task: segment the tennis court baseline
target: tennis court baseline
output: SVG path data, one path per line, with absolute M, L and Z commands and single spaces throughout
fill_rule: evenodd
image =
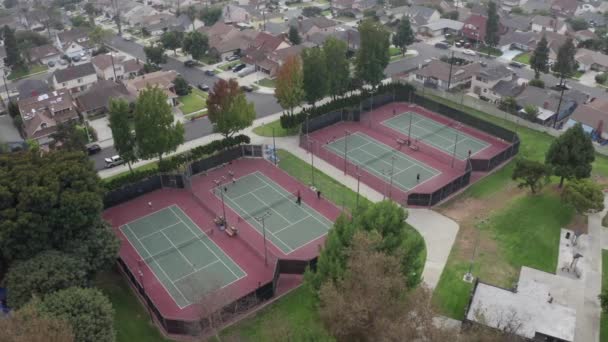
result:
M 407 136 L 409 131 L 411 138 L 418 139 L 445 152 L 453 156 L 455 144 L 456 157 L 461 160 L 467 160 L 470 151 L 472 156 L 490 145 L 490 144 L 456 129 L 449 125 L 443 124 L 426 117 L 410 111 L 395 116 L 382 122 L 382 124 Z M 411 121 L 411 130 L 410 126 Z
M 303 202 L 299 206 L 296 202 L 296 196 L 273 181 L 260 172 L 253 172 L 237 179 L 235 182 L 222 185 L 221 189 L 215 189 L 214 194 L 221 200 L 220 191 L 225 188 L 224 197 L 225 203 L 262 235 L 263 231 L 261 216 L 265 216 L 263 223 L 266 231 L 266 239 L 285 254 L 289 254 L 301 247 L 327 234 L 333 223 L 315 210 Z M 227 222 L 232 225 L 235 223 Z
M 147 264 L 178 306 L 182 309 L 201 300 L 207 294 L 217 289 L 225 287 L 248 275 L 228 256 L 175 204 L 123 225 L 120 229 L 145 263 Z
M 328 150 L 344 158 L 345 146 L 346 143 L 347 160 L 364 169 L 387 182 L 390 182 L 391 175 L 390 174 L 392 169 L 393 184 L 404 191 L 408 191 L 430 179 L 442 173 L 431 167 L 413 159 L 402 153 L 376 140 L 361 132 L 350 133 L 347 137 L 340 138 L 324 146 Z M 417 179 L 417 175 L 420 175 L 420 180 Z

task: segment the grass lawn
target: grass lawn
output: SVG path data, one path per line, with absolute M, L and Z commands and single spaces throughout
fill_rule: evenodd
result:
M 400 48 L 391 46 L 390 48 L 389 46 L 389 55 L 392 56 L 401 55 L 402 53 Z
M 23 78 L 33 74 L 39 73 L 48 70 L 48 66 L 38 64 L 28 65 L 28 69 L 17 69 L 12 71 L 7 77 L 8 80 L 13 80 Z
M 300 125 L 292 128 L 286 129 L 282 128 L 279 120 L 277 120 L 261 126 L 259 126 L 254 128 L 253 131 L 256 135 L 267 137 L 272 137 L 274 128 L 274 137 L 282 137 L 296 135 L 300 132 Z
M 571 77 L 575 79 L 580 79 L 580 78 L 584 73 L 583 71 L 577 70 L 573 76 Z
M 169 341 L 162 336 L 156 326 L 151 322 L 149 314 L 144 307 L 135 296 L 125 279 L 115 268 L 104 272 L 97 277 L 94 285 L 100 289 L 103 293 L 109 297 L 115 312 L 114 321 L 114 326 L 116 333 L 116 342 L 142 341 L 151 342 L 165 342 Z
M 264 78 L 257 82 L 258 85 L 261 86 L 271 88 L 275 88 L 276 86 L 275 80 L 267 79 L 269 78 Z
M 602 250 L 602 292 L 608 290 L 608 250 Z M 602 312 L 600 322 L 600 342 L 608 342 L 608 315 Z
M 513 60 L 514 61 L 525 64 L 529 65 L 530 63 L 530 59 L 531 55 L 530 52 L 525 52 L 516 56 Z
M 205 109 L 206 105 L 207 93 L 202 91 L 197 88 L 192 88 L 191 93 L 187 95 L 179 97 L 179 102 L 181 103 L 180 107 L 182 111 L 185 115 Z
M 228 63 L 226 63 L 218 67 L 221 71 L 227 71 L 228 69 L 241 63 L 238 59 L 237 61 L 233 61 Z
M 487 54 L 495 56 L 502 56 L 503 52 L 499 49 L 490 47 L 483 46 L 485 47 L 480 47 L 478 50 L 480 53 Z
M 209 65 L 214 64 L 219 62 L 220 61 L 216 58 L 208 55 L 206 55 L 202 57 L 198 60 L 205 64 Z

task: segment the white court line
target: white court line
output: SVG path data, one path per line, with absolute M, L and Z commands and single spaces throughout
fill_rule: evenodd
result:
M 182 257 L 190 266 L 194 268 L 193 264 L 189 261 L 189 260 L 181 251 L 171 240 L 164 232 L 161 232 L 163 235 L 170 243 L 173 247 Z M 194 235 L 196 236 L 194 237 L 198 239 L 198 236 Z
M 151 259 L 160 269 L 173 286 L 187 303 L 191 303 L 190 302 L 184 295 L 179 288 L 176 287 L 171 281 L 171 279 L 165 271 L 155 259 Z M 141 243 L 128 224 L 126 225 L 125 225 L 130 232 L 134 235 L 138 242 L 150 256 L 152 255 L 145 246 Z M 182 308 L 184 308 L 177 303 L 177 302 L 170 291 L 166 288 L 165 284 L 159 279 L 159 281 L 163 287 L 167 292 L 173 299 L 176 304 Z M 127 239 L 134 249 L 137 251 L 137 248 L 134 247 L 130 240 L 131 239 Z M 154 274 L 154 270 L 152 270 L 153 275 Z
M 185 275 L 171 282 L 174 284 L 196 273 L 210 266 L 220 262 L 219 260 L 215 260 L 202 267 L 197 269 L 195 268 L 192 272 Z
M 277 231 L 273 232 L 273 234 L 276 234 L 281 232 L 309 218 L 312 217 L 309 213 L 307 216 L 292 223 Z
M 274 212 L 279 216 L 284 219 L 287 223 L 292 224 L 292 222 L 285 217 L 283 215 L 273 208 L 267 203 L 260 198 L 254 193 L 250 194 L 255 197 L 255 198 L 266 206 L 266 208 L 268 208 Z
M 182 222 L 177 222 L 175 223 L 170 225 L 152 233 L 146 235 L 139 238 L 137 239 L 142 240 L 143 240 L 147 238 L 156 234 L 161 233 L 165 230 L 175 226 L 181 223 Z
M 237 200 L 259 190 L 261 190 L 267 187 L 267 185 L 266 185 L 253 189 L 246 193 L 235 197 L 225 196 L 233 200 Z M 220 190 L 221 192 L 221 189 Z
M 129 225 L 133 223 L 146 218 L 153 215 L 165 210 L 169 208 L 174 205 L 168 205 L 170 206 L 164 207 L 146 215 L 130 221 L 122 225 L 121 227 L 127 225 Z M 131 230 L 135 237 L 137 237 L 137 235 Z

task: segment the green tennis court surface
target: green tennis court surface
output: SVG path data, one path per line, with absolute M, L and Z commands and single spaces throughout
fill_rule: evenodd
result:
M 382 124 L 405 135 L 411 132 L 411 138 L 416 139 L 435 147 L 451 155 L 454 153 L 454 148 L 456 144 L 456 157 L 461 160 L 467 159 L 470 151 L 472 155 L 486 148 L 489 144 L 481 140 L 460 131 L 450 126 L 439 123 L 431 119 L 413 112 L 407 112 L 383 121 Z M 409 128 L 411 119 L 411 130 Z
M 296 204 L 296 194 L 292 194 L 260 172 L 255 172 L 239 178 L 235 183 L 223 185 L 228 189 L 224 193 L 225 203 L 235 211 L 261 234 L 263 234 L 262 222 L 259 218 L 263 215 L 267 239 L 286 255 L 292 252 L 327 233 L 333 223 L 303 202 L 301 205 Z M 214 194 L 220 199 L 219 189 Z
M 120 229 L 150 268 L 179 307 L 183 308 L 199 301 L 208 293 L 219 288 L 225 287 L 246 276 L 245 272 L 229 257 L 178 207 L 173 205 L 124 225 Z
M 393 184 L 405 191 L 407 191 L 441 173 L 441 172 L 431 167 L 413 159 L 402 153 L 360 132 L 355 132 L 325 145 L 328 150 L 344 158 L 345 144 L 346 142 L 347 157 L 350 162 L 361 167 L 389 183 L 392 169 L 392 174 Z M 417 179 L 417 174 L 421 175 L 419 181 Z

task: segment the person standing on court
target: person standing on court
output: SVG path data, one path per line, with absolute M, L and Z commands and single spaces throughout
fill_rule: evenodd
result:
M 299 205 L 301 205 L 301 197 L 300 190 L 297 191 L 297 196 L 296 203 Z
M 319 190 L 317 190 L 317 198 L 320 199 L 321 197 L 321 191 Z

